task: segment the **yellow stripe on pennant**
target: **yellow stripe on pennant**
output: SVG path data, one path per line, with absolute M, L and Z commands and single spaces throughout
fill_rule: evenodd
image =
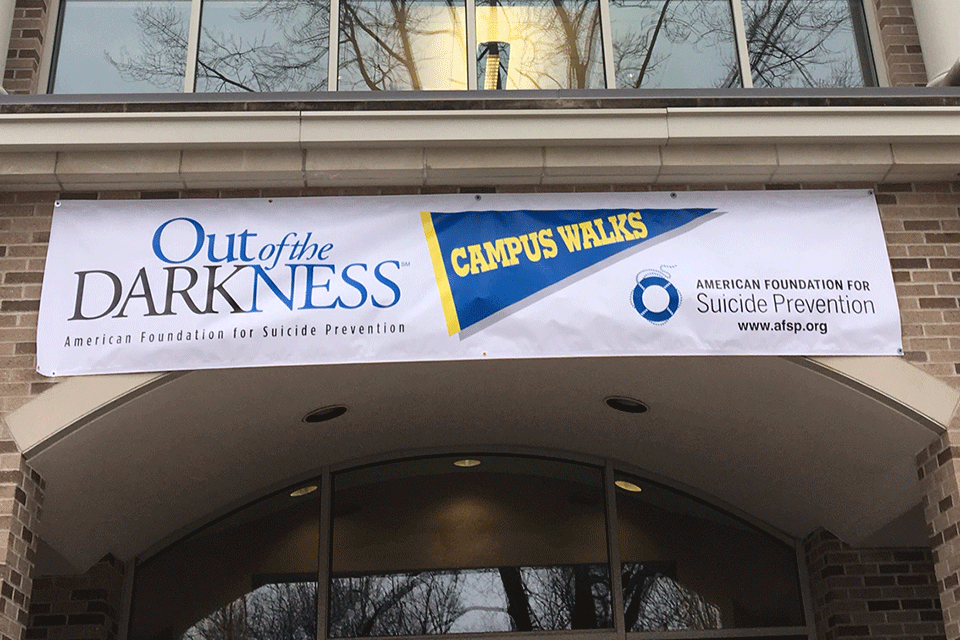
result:
M 441 253 L 438 239 L 432 221 L 432 216 L 430 212 L 421 212 L 421 218 L 434 270 L 449 335 L 454 335 L 460 332 L 460 325 L 453 299 L 452 293 Z

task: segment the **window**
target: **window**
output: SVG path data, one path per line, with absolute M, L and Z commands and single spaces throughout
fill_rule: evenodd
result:
M 603 476 L 598 468 L 544 459 L 484 456 L 479 466 L 455 467 L 456 458 L 440 457 L 373 466 L 336 476 L 334 480 L 330 625 L 330 637 L 399 636 L 474 632 L 537 631 L 612 628 L 612 615 L 605 532 Z
M 465 52 L 466 46 L 465 7 L 443 0 L 340 0 L 338 87 L 342 90 L 450 90 L 467 88 Z
M 630 631 L 657 631 L 776 627 L 796 627 L 804 623 L 793 549 L 777 542 L 754 528 L 710 506 L 650 481 L 621 475 L 617 479 L 623 486 L 643 489 L 639 491 L 622 490 L 617 492 L 617 505 L 626 629 Z
M 293 0 L 204 0 L 196 68 L 196 92 L 248 91 L 253 92 L 320 91 L 327 89 L 328 26 L 329 9 L 324 3 Z
M 273 495 L 235 512 L 137 565 L 129 634 L 132 640 L 235 638 L 307 640 L 318 638 L 400 637 L 474 633 L 571 632 L 589 630 L 601 640 L 614 640 L 619 627 L 638 640 L 647 632 L 682 631 L 707 639 L 710 631 L 724 629 L 723 638 L 744 637 L 790 640 L 807 636 L 795 547 L 705 503 L 640 476 L 616 473 L 609 467 L 531 456 L 477 455 L 420 457 L 351 469 Z
M 874 84 L 875 73 L 867 45 L 866 29 L 862 6 L 848 0 L 794 0 L 790 2 L 771 0 L 742 0 L 753 85 L 757 87 L 853 87 Z
M 319 491 L 291 497 L 288 491 L 265 499 L 204 529 L 137 567 L 129 637 L 141 639 L 181 638 L 185 640 L 199 640 L 205 638 L 281 638 L 307 640 L 317 635 L 317 578 L 319 550 Z M 233 629 L 233 635 L 223 635 L 223 629 Z
M 732 6 L 729 0 L 674 0 L 670 2 L 651 2 L 647 0 L 610 0 L 613 52 L 617 88 L 727 88 L 742 86 Z
M 67 0 L 61 4 L 59 19 L 61 24 L 52 89 L 53 93 L 138 93 L 182 90 L 187 56 L 187 39 L 191 5 L 190 0 Z
M 603 64 L 601 47 L 600 8 L 597 0 L 564 0 L 531 2 L 527 0 L 480 0 L 476 5 L 476 31 L 480 51 L 489 50 L 491 45 L 499 47 L 500 55 L 494 54 L 505 77 L 496 88 L 515 89 L 588 89 L 604 87 Z M 483 75 L 487 76 L 493 59 L 488 55 Z
M 62 0 L 50 90 L 55 93 L 223 92 L 288 92 L 389 90 L 726 88 L 731 87 L 854 87 L 876 85 L 861 0 Z

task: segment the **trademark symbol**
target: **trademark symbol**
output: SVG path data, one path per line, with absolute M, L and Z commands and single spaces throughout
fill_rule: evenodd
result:
M 400 264 L 401 267 L 407 267 L 411 266 L 411 262 L 409 261 L 402 261 Z

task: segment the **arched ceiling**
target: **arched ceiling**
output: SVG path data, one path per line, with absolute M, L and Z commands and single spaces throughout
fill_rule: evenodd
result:
M 322 466 L 433 449 L 546 449 L 620 461 L 713 497 L 799 539 L 820 525 L 852 543 L 874 536 L 886 543 L 912 543 L 910 511 L 920 500 L 913 456 L 937 436 L 937 423 L 949 419 L 958 394 L 896 359 L 856 359 L 819 365 L 805 359 L 726 357 L 625 357 L 434 362 L 210 370 L 160 376 L 110 376 L 68 380 L 8 417 L 8 423 L 29 461 L 48 483 L 40 538 L 73 567 L 81 570 L 109 552 L 127 560 L 242 502 L 317 472 Z M 651 407 L 646 414 L 623 414 L 608 408 L 602 400 L 614 394 L 640 398 Z M 301 422 L 307 412 L 329 404 L 345 404 L 350 411 L 334 421 L 318 424 Z M 884 360 L 895 379 L 876 373 Z M 860 382 L 851 381 L 842 371 L 857 371 Z

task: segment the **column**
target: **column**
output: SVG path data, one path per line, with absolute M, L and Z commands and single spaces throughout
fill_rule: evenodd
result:
M 43 498 L 43 479 L 28 467 L 5 425 L 0 424 L 0 640 L 22 640 L 25 635 L 33 575 L 33 562 L 37 540 L 36 532 L 40 517 Z
M 8 54 L 15 10 L 16 0 L 0 0 L 0 92 L 2 92 L 3 78 L 6 67 L 7 55 Z
M 949 430 L 917 456 L 918 476 L 921 482 L 923 506 L 931 537 L 930 545 L 943 614 L 947 640 L 960 640 L 960 546 L 960 529 L 960 474 L 960 419 L 956 415 Z
M 914 16 L 919 35 L 922 53 L 928 76 L 931 81 L 945 74 L 960 58 L 960 3 L 956 0 L 912 0 Z

